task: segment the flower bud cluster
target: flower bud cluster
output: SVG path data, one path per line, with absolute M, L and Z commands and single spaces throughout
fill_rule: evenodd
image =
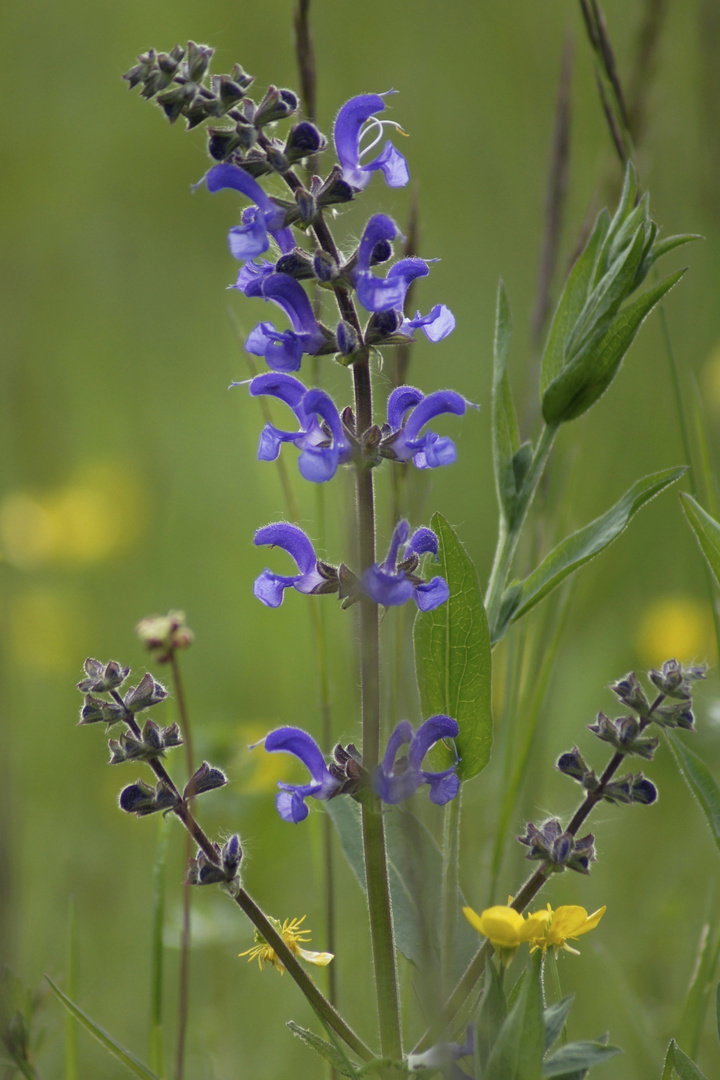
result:
M 553 872 L 560 872 L 569 869 L 588 875 L 590 863 L 596 860 L 593 834 L 589 834 L 579 839 L 563 828 L 559 820 L 551 818 L 538 827 L 528 822 L 526 834 L 516 837 L 520 843 L 530 848 L 525 858 L 532 860 L 543 860 Z
M 237 835 L 233 835 L 222 847 L 216 843 L 212 845 L 216 855 L 216 860 L 212 861 L 205 852 L 200 849 L 195 858 L 191 859 L 188 868 L 187 884 L 194 885 L 222 884 L 229 887 L 233 891 L 239 884 L 238 873 L 243 854 L 240 839 Z

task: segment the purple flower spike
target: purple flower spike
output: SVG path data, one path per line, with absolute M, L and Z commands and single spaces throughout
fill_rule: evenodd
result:
M 315 741 L 309 734 L 298 728 L 287 726 L 272 731 L 263 742 L 267 752 L 283 751 L 294 755 L 302 761 L 310 773 L 313 781 L 304 785 L 293 785 L 278 781 L 279 792 L 276 797 L 276 807 L 282 819 L 287 822 L 298 823 L 305 819 L 309 812 L 304 800 L 309 796 L 326 801 L 335 793 L 341 782 L 331 775 L 326 766 L 321 750 Z
M 345 433 L 336 407 L 328 395 L 320 390 L 307 391 L 300 381 L 289 375 L 271 373 L 253 378 L 249 388 L 252 396 L 269 394 L 283 400 L 294 412 L 301 428 L 299 432 L 285 432 L 267 423 L 261 434 L 258 455 L 258 460 L 276 460 L 282 442 L 293 442 L 301 451 L 298 465 L 302 476 L 308 480 L 320 483 L 333 478 L 339 465 L 351 459 L 352 447 Z M 318 421 L 318 417 L 326 424 L 323 428 Z
M 226 163 L 217 165 L 210 169 L 204 178 L 209 192 L 214 192 L 231 187 L 257 204 L 245 210 L 242 216 L 243 225 L 231 228 L 228 239 L 231 252 L 235 258 L 242 260 L 253 259 L 268 250 L 270 242 L 269 236 L 273 237 L 284 254 L 295 247 L 291 229 L 283 227 L 285 211 L 271 200 L 253 177 L 236 165 Z
M 388 424 L 393 431 L 383 442 L 392 451 L 396 460 L 405 461 L 412 459 L 417 468 L 433 468 L 454 463 L 456 459 L 456 449 L 452 440 L 429 431 L 420 437 L 420 430 L 434 417 L 444 413 L 463 415 L 468 404 L 462 396 L 453 391 L 438 391 L 426 396 L 413 387 L 401 386 L 392 392 L 388 400 Z
M 296 563 L 299 573 L 295 575 L 276 575 L 266 568 L 256 580 L 253 589 L 254 595 L 267 606 L 277 609 L 282 603 L 284 590 L 291 587 L 302 593 L 310 594 L 325 581 L 317 570 L 317 561 L 311 541 L 299 527 L 286 523 L 275 523 L 259 529 L 255 534 L 254 541 L 256 546 L 267 545 L 280 547 L 288 553 Z
M 287 372 L 299 370 L 303 354 L 315 355 L 328 345 L 328 339 L 315 318 L 309 298 L 298 281 L 286 274 L 278 273 L 265 273 L 261 272 L 260 285 L 251 284 L 252 295 L 272 300 L 286 313 L 293 327 L 291 331 L 278 331 L 272 322 L 260 322 L 248 335 L 245 347 L 251 354 L 264 357 L 269 366 L 275 371 Z
M 458 737 L 459 729 L 457 722 L 448 716 L 437 715 L 424 722 L 414 735 L 409 721 L 401 721 L 391 734 L 383 759 L 373 775 L 372 784 L 375 791 L 385 803 L 396 804 L 411 797 L 420 785 L 426 784 L 430 785 L 430 798 L 436 805 L 443 805 L 456 796 L 461 782 L 455 773 L 456 764 L 446 771 L 434 773 L 422 770 L 422 762 L 429 749 L 441 739 Z M 405 744 L 409 744 L 407 755 L 397 758 L 399 748 Z
M 438 576 L 427 582 L 415 574 L 420 556 L 429 552 L 437 556 L 438 546 L 437 538 L 430 528 L 422 528 L 416 531 L 408 542 L 409 525 L 404 519 L 396 526 L 386 560 L 369 568 L 362 576 L 362 587 L 365 594 L 377 603 L 387 607 L 402 605 L 412 597 L 421 611 L 432 610 L 449 599 L 449 589 L 446 580 Z M 404 553 L 399 560 L 400 547 L 404 545 Z
M 353 98 L 340 109 L 335 123 L 333 135 L 337 154 L 342 170 L 342 178 L 354 188 L 361 190 L 368 184 L 374 171 L 381 170 L 389 187 L 405 186 L 410 179 L 406 161 L 389 140 L 379 155 L 369 163 L 362 165 L 360 159 L 376 145 L 384 126 L 383 121 L 375 120 L 373 115 L 386 109 L 381 95 L 369 94 Z M 360 145 L 364 126 L 372 118 L 372 126 L 378 129 L 378 137 L 361 152 Z

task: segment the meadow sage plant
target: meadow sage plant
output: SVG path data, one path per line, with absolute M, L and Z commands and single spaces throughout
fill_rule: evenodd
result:
M 333 1075 L 395 1077 L 416 1074 L 496 1080 L 579 1077 L 619 1052 L 604 1039 L 558 1045 L 572 1000 L 549 1002 L 543 997 L 542 968 L 599 924 L 605 913 L 569 904 L 525 912 L 551 877 L 569 870 L 588 876 L 597 857 L 595 837 L 583 828 L 596 805 L 653 805 L 658 789 L 641 771 L 623 772 L 627 758 L 651 762 L 663 731 L 676 745 L 678 730 L 693 730 L 692 689 L 705 670 L 673 660 L 649 674 L 653 694 L 631 673 L 611 687 L 626 714 L 613 719 L 599 712 L 589 731 L 610 748 L 604 766 L 592 767 L 578 744 L 558 756 L 557 769 L 582 789 L 574 814 L 528 823 L 518 840 L 534 869 L 504 905 L 492 903 L 478 914 L 464 901 L 459 885 L 461 789 L 487 766 L 493 737 L 490 694 L 492 647 L 572 573 L 614 541 L 641 507 L 684 473 L 681 466 L 641 478 L 603 515 L 558 543 L 529 570 L 515 558 L 533 500 L 560 429 L 583 415 L 611 386 L 644 319 L 683 275 L 682 269 L 659 278 L 655 264 L 689 236 L 662 238 L 631 163 L 614 213 L 602 209 L 564 285 L 540 362 L 539 432 L 533 442 L 520 436 L 507 367 L 511 333 L 510 305 L 500 284 L 489 408 L 499 520 L 495 557 L 483 597 L 475 568 L 455 531 L 439 513 L 393 520 L 386 555 L 377 543 L 376 470 L 432 470 L 453 465 L 473 474 L 451 437 L 430 430 L 433 422 L 479 423 L 476 407 L 456 388 L 397 384 L 384 400 L 377 372 L 391 348 L 408 348 L 420 331 L 441 353 L 456 324 L 451 310 L 433 292 L 433 260 L 402 249 L 402 226 L 372 205 L 385 203 L 382 189 L 407 186 L 413 166 L 396 145 L 405 132 L 389 114 L 402 109 L 402 98 L 389 92 L 359 94 L 340 106 L 329 138 L 307 117 L 296 92 L 274 86 L 252 98 L 252 77 L 237 63 L 228 74 L 209 74 L 213 49 L 191 42 L 165 53 L 148 50 L 124 78 L 174 120 L 208 125 L 211 163 L 196 185 L 200 193 L 235 192 L 240 223 L 228 226 L 227 246 L 239 265 L 233 287 L 246 314 L 259 321 L 245 338 L 245 351 L 268 368 L 245 383 L 252 399 L 276 399 L 287 410 L 285 425 L 258 424 L 258 466 L 295 453 L 301 479 L 315 485 L 336 485 L 343 470 L 351 472 L 356 494 L 348 550 L 333 564 L 318 556 L 313 538 L 293 520 L 260 524 L 253 536 L 270 563 L 251 588 L 266 607 L 339 602 L 358 627 L 361 745 L 324 743 L 289 716 L 254 745 L 252 754 L 289 754 L 307 770 L 306 782 L 277 782 L 276 809 L 297 843 L 308 843 L 305 821 L 314 812 L 331 821 L 366 896 L 378 1027 L 359 1034 L 302 965 L 328 966 L 342 949 L 342 934 L 318 952 L 305 948 L 311 937 L 297 911 L 268 916 L 248 892 L 243 875 L 242 822 L 217 841 L 202 827 L 195 809 L 199 796 L 227 785 L 226 771 L 188 755 L 188 781 L 178 785 L 167 766 L 169 752 L 190 740 L 176 654 L 194 640 L 181 612 L 142 620 L 137 633 L 156 662 L 170 664 L 182 722 L 164 726 L 148 715 L 169 696 L 165 686 L 147 672 L 127 691 L 128 667 L 90 658 L 85 662 L 81 724 L 105 724 L 113 764 L 141 764 L 152 773 L 122 788 L 119 809 L 139 817 L 160 814 L 177 817 L 193 843 L 186 879 L 191 886 L 218 884 L 254 926 L 254 945 L 239 955 L 289 974 L 314 1010 L 323 1034 L 291 1024 L 292 1031 L 328 1062 Z M 387 711 L 381 632 L 410 601 L 420 709 L 412 719 Z M 356 242 L 336 234 L 344 205 L 364 200 L 370 212 Z M 338 399 L 312 382 L 325 363 L 347 372 L 347 387 Z M 504 985 L 507 967 L 525 943 L 532 955 L 511 995 Z M 416 988 L 401 1002 L 398 953 L 409 960 Z M 486 890 L 478 879 L 467 882 L 473 896 Z M 297 570 L 280 572 L 289 555 Z M 266 317 L 279 308 L 283 324 Z M 157 1075 L 140 1065 L 135 1075 Z

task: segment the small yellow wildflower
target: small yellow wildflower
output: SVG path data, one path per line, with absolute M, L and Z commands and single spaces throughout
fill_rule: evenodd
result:
M 541 933 L 549 917 L 546 912 L 540 912 L 525 918 L 511 906 L 497 905 L 484 910 L 479 916 L 473 909 L 467 907 L 463 908 L 463 913 L 473 927 L 490 940 L 491 944 L 498 949 L 507 950 L 514 950 L 522 943 L 538 937 Z
M 300 928 L 306 916 L 299 919 L 285 920 L 281 925 L 279 920 L 269 917 L 269 920 L 281 936 L 292 953 L 317 966 L 327 966 L 335 956 L 331 953 L 310 951 L 300 947 L 309 942 L 310 930 Z M 285 967 L 274 949 L 270 946 L 262 935 L 256 929 L 255 934 L 256 945 L 238 956 L 248 956 L 248 963 L 257 958 L 261 971 L 267 962 L 277 968 L 282 976 L 285 971 Z
M 544 953 L 550 946 L 556 951 L 561 948 L 578 956 L 578 951 L 567 944 L 567 939 L 575 939 L 596 927 L 606 910 L 606 905 L 589 915 L 583 907 L 571 905 L 561 906 L 553 912 L 549 903 L 546 912 L 538 913 L 545 916 L 546 921 L 542 933 L 530 939 L 531 952 L 540 947 Z

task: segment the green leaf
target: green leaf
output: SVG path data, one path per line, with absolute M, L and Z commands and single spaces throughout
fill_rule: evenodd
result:
M 719 585 L 720 583 L 720 526 L 697 502 L 693 497 L 686 493 L 681 493 L 682 506 L 686 517 L 695 534 L 697 540 L 712 572 Z
M 542 1010 L 542 992 L 540 980 L 541 956 L 539 952 L 530 959 L 519 997 L 502 1026 L 487 1063 L 483 1080 L 537 1080 L 541 1073 L 545 1037 Z
M 438 714 L 448 715 L 457 721 L 460 730 L 455 745 L 460 759 L 456 771 L 461 780 L 471 779 L 488 764 L 492 742 L 491 686 L 491 647 L 487 620 L 475 567 L 451 526 L 439 513 L 432 516 L 431 527 L 439 538 L 439 572 L 447 581 L 450 592 L 449 600 L 432 611 L 418 613 L 414 626 L 415 665 L 423 718 Z M 448 768 L 455 760 L 454 753 L 446 747 L 433 759 Z
M 501 280 L 498 286 L 494 352 L 492 402 L 492 423 L 493 455 L 496 489 L 501 512 L 506 521 L 512 522 L 518 488 L 514 463 L 514 457 L 519 447 L 519 438 L 516 418 L 506 366 L 512 331 L 511 314 L 504 286 Z
M 681 1050 L 673 1038 L 669 1045 L 666 1057 L 662 1080 L 671 1080 L 672 1070 L 676 1071 L 681 1080 L 707 1080 L 704 1075 L 690 1058 Z
M 287 1026 L 293 1034 L 301 1039 L 332 1065 L 333 1069 L 344 1076 L 354 1078 L 358 1077 L 358 1069 L 354 1068 L 334 1047 L 319 1036 L 292 1021 L 288 1021 Z
M 683 1010 L 676 1037 L 687 1049 L 692 1057 L 697 1053 L 710 995 L 712 979 L 715 975 L 720 947 L 720 935 L 712 932 L 710 923 L 705 923 L 702 928 L 690 986 L 683 1006 Z
M 574 1000 L 574 993 L 563 998 L 554 1004 L 546 1008 L 543 1013 L 543 1019 L 545 1027 L 545 1047 L 546 1051 L 550 1049 L 560 1035 Z
M 720 1039 L 720 981 L 716 988 L 716 1029 L 718 1036 L 719 1041 Z
M 560 543 L 521 584 L 516 606 L 512 614 L 512 622 L 528 612 L 569 575 L 594 557 L 611 543 L 624 531 L 634 514 L 646 503 L 686 472 L 686 467 L 677 467 L 652 474 L 636 482 L 609 511 Z
M 56 995 L 68 1010 L 86 1029 L 92 1035 L 130 1072 L 141 1080 L 162 1080 L 160 1078 L 95 1022 L 67 996 L 59 988 L 46 974 L 47 981 Z
M 541 1077 L 548 1078 L 562 1077 L 566 1073 L 589 1069 L 608 1060 L 622 1052 L 619 1048 L 597 1041 L 580 1041 L 566 1044 L 544 1060 Z
M 547 387 L 542 398 L 542 411 L 545 422 L 552 426 L 577 418 L 590 408 L 606 390 L 614 378 L 643 321 L 659 301 L 684 276 L 684 268 L 667 277 L 637 298 L 612 319 L 609 326 L 599 329 Z
M 507 1006 L 500 976 L 492 960 L 488 960 L 485 966 L 485 980 L 479 1008 L 476 1030 L 475 1062 L 477 1076 L 483 1076 L 488 1058 L 507 1016 Z
M 720 851 L 720 789 L 703 760 L 692 752 L 676 734 L 666 729 L 664 733 L 681 774 L 700 805 L 716 844 Z
M 592 285 L 599 254 L 610 227 L 610 219 L 607 210 L 603 210 L 598 216 L 588 243 L 574 265 L 566 283 L 552 322 L 542 361 L 540 390 L 542 397 L 550 385 L 562 370 L 565 362 L 565 347 L 581 313 Z
M 640 224 L 636 229 L 632 242 L 620 251 L 590 294 L 575 327 L 566 344 L 566 364 L 570 363 L 583 346 L 588 334 L 601 325 L 607 326 L 607 321 L 617 313 L 623 301 L 633 290 L 633 283 L 642 258 L 645 241 L 645 230 Z
M 652 253 L 653 262 L 678 247 L 693 241 L 705 239 L 701 234 L 678 234 L 664 239 L 658 242 L 653 246 Z
M 438 914 L 441 908 L 442 855 L 432 836 L 415 815 L 397 806 L 384 815 L 385 835 L 396 946 L 405 957 L 419 968 L 438 968 L 440 955 L 439 922 Z M 327 810 L 338 833 L 343 851 L 361 887 L 366 892 L 366 886 L 360 805 L 350 798 L 340 797 L 326 802 Z M 477 936 L 465 919 L 458 923 L 458 954 L 467 958 L 477 946 Z M 464 906 L 462 895 L 458 893 L 457 910 Z

